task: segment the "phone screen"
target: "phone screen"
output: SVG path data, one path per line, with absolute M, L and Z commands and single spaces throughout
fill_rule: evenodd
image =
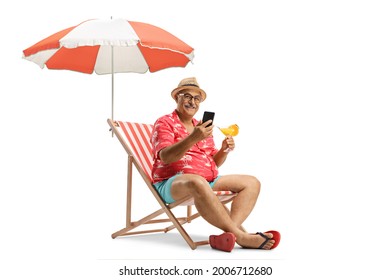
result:
M 209 120 L 212 120 L 213 121 L 215 113 L 213 112 L 205 111 L 203 115 L 202 122 L 203 123 L 204 123 Z M 212 124 L 211 122 L 208 126 L 212 125 Z

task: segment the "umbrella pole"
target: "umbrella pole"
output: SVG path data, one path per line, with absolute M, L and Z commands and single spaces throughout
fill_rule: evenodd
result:
M 114 121 L 114 50 L 112 45 L 111 48 L 111 68 L 112 78 L 111 76 L 112 83 L 111 87 L 112 91 L 112 101 L 111 108 L 112 112 L 111 117 L 112 121 Z M 114 133 L 112 130 L 112 137 L 114 137 Z

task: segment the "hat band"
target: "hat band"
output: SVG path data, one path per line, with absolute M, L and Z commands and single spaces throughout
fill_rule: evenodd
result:
M 199 88 L 199 86 L 194 84 L 185 84 L 180 86 L 183 86 L 181 87 L 186 86 L 193 86 Z

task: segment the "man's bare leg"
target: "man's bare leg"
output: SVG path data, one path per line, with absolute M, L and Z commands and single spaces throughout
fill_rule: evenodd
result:
M 213 189 L 218 191 L 219 190 L 227 190 L 232 191 L 238 194 L 234 199 L 231 206 L 231 211 L 230 215 L 232 220 L 240 227 L 252 211 L 257 201 L 260 191 L 261 186 L 259 180 L 253 176 L 245 175 L 227 175 L 225 176 L 221 176 L 217 181 Z
M 226 232 L 232 232 L 236 237 L 236 242 L 243 247 L 250 248 L 257 248 L 266 240 L 259 235 L 254 235 L 246 233 L 239 228 L 240 224 L 239 225 L 233 220 L 217 197 L 214 194 L 207 181 L 201 176 L 189 174 L 184 174 L 177 177 L 173 182 L 171 192 L 173 198 L 177 200 L 188 195 L 193 195 L 195 205 L 200 215 L 209 223 Z M 244 214 L 235 214 L 236 218 L 235 218 L 238 222 L 242 219 L 247 217 L 253 208 L 249 210 L 244 208 Z M 274 240 L 269 240 L 263 248 L 266 249 L 270 249 L 274 243 Z M 238 209 L 232 209 L 232 215 L 234 214 L 233 210 L 238 213 Z M 267 233 L 266 236 L 272 238 L 272 234 Z M 242 203 L 239 199 L 239 204 Z

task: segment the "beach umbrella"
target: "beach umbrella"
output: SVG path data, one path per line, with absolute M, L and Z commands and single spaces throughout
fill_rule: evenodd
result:
M 89 74 L 112 74 L 112 92 L 111 117 L 114 121 L 114 74 L 130 72 L 139 73 L 153 72 L 172 67 L 184 67 L 194 58 L 194 49 L 178 38 L 167 31 L 151 24 L 121 19 L 91 19 L 53 34 L 28 48 L 23 51 L 23 58 L 38 64 L 42 68 L 68 70 Z

